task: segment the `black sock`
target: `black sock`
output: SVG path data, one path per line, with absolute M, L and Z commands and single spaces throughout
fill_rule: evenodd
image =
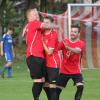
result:
M 42 90 L 43 84 L 44 83 L 34 83 L 32 89 L 33 96 L 34 100 L 39 100 L 39 97 Z
M 50 95 L 49 100 L 58 100 L 57 97 L 58 99 L 56 88 L 49 88 Z
M 56 92 L 57 100 L 59 100 L 60 95 L 62 91 L 62 89 L 58 88 L 56 88 Z
M 45 87 L 43 88 L 47 96 L 48 100 L 49 100 L 49 96 L 50 98 L 49 93 L 49 87 Z
M 83 87 L 84 89 L 83 85 L 79 85 L 81 86 L 77 86 L 77 90 L 75 96 L 75 100 L 80 100 L 83 92 Z

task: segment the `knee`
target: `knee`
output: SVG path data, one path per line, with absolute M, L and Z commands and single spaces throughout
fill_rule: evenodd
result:
M 44 83 L 45 81 L 44 77 L 41 78 L 35 79 L 32 81 L 35 83 Z
M 49 88 L 56 88 L 56 84 L 49 84 Z
M 45 82 L 43 86 L 44 87 L 49 87 L 49 83 L 47 82 Z

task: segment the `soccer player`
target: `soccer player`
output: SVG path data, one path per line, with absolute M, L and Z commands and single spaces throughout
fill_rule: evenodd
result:
M 33 80 L 32 92 L 34 100 L 39 100 L 39 96 L 41 92 L 44 81 L 45 83 L 44 74 L 44 50 L 42 42 L 42 38 L 41 29 L 44 28 L 42 29 L 47 28 L 52 28 L 55 26 L 53 25 L 48 25 L 44 23 L 40 22 L 38 13 L 36 8 L 31 8 L 27 10 L 26 16 L 28 20 L 28 22 L 24 29 L 23 30 L 22 36 L 24 36 L 26 33 L 26 60 L 28 67 L 30 71 L 30 75 Z M 56 25 L 55 28 L 57 28 Z
M 85 43 L 81 40 L 79 39 L 79 35 L 80 31 L 79 27 L 74 25 L 74 26 L 71 27 L 70 38 L 71 39 L 65 39 L 60 43 L 58 47 L 60 51 L 61 49 L 62 51 L 63 56 L 60 72 L 60 74 L 57 80 L 57 96 L 58 100 L 59 100 L 59 96 L 63 88 L 66 87 L 67 83 L 70 80 L 68 79 L 72 79 L 74 83 L 74 84 L 77 88 L 77 89 L 74 100 L 80 100 L 82 95 L 84 86 L 82 73 L 81 72 L 81 60 L 85 45 Z
M 4 54 L 6 61 L 6 65 L 5 63 L 4 67 L 0 72 L 0 73 L 3 79 L 4 77 L 4 73 L 7 68 L 8 70 L 8 78 L 12 77 L 12 66 L 14 53 L 12 41 L 12 36 L 11 35 L 13 34 L 14 28 L 10 25 L 9 24 L 7 33 L 3 34 L 3 37 L 1 43 L 1 56 L 3 56 Z
M 56 84 L 56 80 L 58 76 L 59 72 L 60 60 L 57 48 L 58 46 L 58 36 L 57 32 L 53 29 L 45 29 L 43 33 L 43 46 L 45 51 L 45 55 L 46 69 L 46 77 L 45 75 L 46 79 L 46 84 L 44 85 L 44 89 L 46 92 L 48 99 L 49 100 L 55 100 Z M 46 16 L 45 18 L 44 16 L 43 22 L 48 24 L 52 24 L 54 20 L 53 19 L 51 16 Z

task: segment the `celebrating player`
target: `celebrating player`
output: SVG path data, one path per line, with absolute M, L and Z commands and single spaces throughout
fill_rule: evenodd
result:
M 59 100 L 59 96 L 62 90 L 66 85 L 69 79 L 72 79 L 74 83 L 74 84 L 77 88 L 76 94 L 75 95 L 75 99 L 73 100 L 80 100 L 83 92 L 84 85 L 83 81 L 83 77 L 81 73 L 81 60 L 85 45 L 85 43 L 83 41 L 79 40 L 79 30 L 80 30 L 78 26 L 72 26 L 71 29 L 70 35 L 70 39 L 65 39 L 60 43 L 58 48 L 60 49 L 58 50 L 62 50 L 63 57 L 60 71 L 60 74 L 57 81 L 57 97 L 58 99 L 56 100 Z
M 43 45 L 45 52 L 46 68 L 46 77 L 45 75 L 46 79 L 46 83 L 44 87 L 45 90 L 48 98 L 48 100 L 55 100 L 56 84 L 56 80 L 58 76 L 59 72 L 60 60 L 57 48 L 58 44 L 58 35 L 56 31 L 53 30 L 55 29 L 45 29 L 44 33 L 43 34 Z M 53 19 L 51 16 L 46 16 L 43 21 L 43 22 L 48 24 L 52 24 L 54 20 Z
M 28 21 L 28 22 L 23 31 L 22 37 L 23 36 L 26 34 L 26 60 L 28 67 L 30 71 L 30 75 L 33 80 L 34 83 L 32 89 L 33 96 L 34 100 L 39 100 L 39 96 L 41 92 L 44 81 L 45 83 L 44 76 L 44 50 L 42 42 L 42 38 L 41 29 L 48 28 L 53 28 L 54 26 L 55 25 L 51 25 L 40 22 L 38 13 L 36 8 L 32 8 L 28 9 L 26 14 Z M 56 29 L 59 26 L 55 26 Z

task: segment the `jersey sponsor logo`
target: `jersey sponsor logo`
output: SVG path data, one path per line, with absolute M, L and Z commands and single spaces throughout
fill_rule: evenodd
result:
M 12 40 L 8 40 L 8 43 L 12 43 Z

